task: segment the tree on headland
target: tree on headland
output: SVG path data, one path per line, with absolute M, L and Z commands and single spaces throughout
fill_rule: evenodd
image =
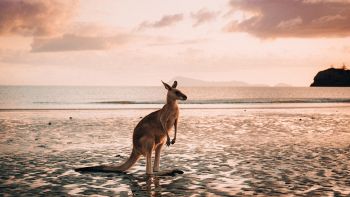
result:
M 342 68 L 343 70 L 347 70 L 347 67 L 345 63 L 343 63 Z
M 330 68 L 335 69 L 348 70 L 348 68 L 346 64 L 344 62 L 340 68 L 336 68 L 332 63 L 330 66 Z

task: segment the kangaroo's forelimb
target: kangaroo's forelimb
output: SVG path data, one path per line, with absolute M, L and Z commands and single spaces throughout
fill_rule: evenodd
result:
M 171 140 L 171 144 L 175 144 L 177 133 L 177 127 L 178 119 L 175 119 L 174 126 L 174 131 L 175 129 L 174 136 L 174 137 L 172 141 Z
M 167 135 L 167 139 L 166 144 L 168 146 L 170 146 L 171 143 L 169 134 L 166 128 L 167 122 L 167 120 L 162 120 L 165 119 L 161 117 L 160 120 L 163 132 Z

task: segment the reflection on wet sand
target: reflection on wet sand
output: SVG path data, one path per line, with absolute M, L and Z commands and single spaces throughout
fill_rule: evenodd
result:
M 161 193 L 167 191 L 166 189 L 162 189 L 161 186 L 160 181 L 163 177 L 167 176 L 169 177 L 173 177 L 177 175 L 183 174 L 183 171 L 176 169 L 172 170 L 164 170 L 160 172 L 157 172 L 153 175 L 135 175 L 130 173 L 120 172 L 114 172 L 115 176 L 121 177 L 121 183 L 127 184 L 130 188 L 131 193 L 132 192 L 133 196 L 161 196 Z M 128 196 L 128 191 L 121 191 L 120 194 L 122 196 Z M 94 173 L 96 172 L 88 172 L 84 171 L 86 172 L 79 172 L 83 174 Z M 173 185 L 170 183 L 165 186 L 173 188 Z M 112 172 L 103 172 L 106 173 L 112 173 Z
M 164 189 L 161 188 L 160 180 L 161 178 L 157 176 L 144 176 L 143 178 L 139 178 L 134 176 L 130 174 L 127 174 L 129 175 L 125 177 L 129 180 L 128 186 L 129 185 L 131 191 L 133 196 L 161 196 Z M 124 193 L 126 197 L 127 196 L 128 196 L 127 192 L 121 192 L 121 197 Z

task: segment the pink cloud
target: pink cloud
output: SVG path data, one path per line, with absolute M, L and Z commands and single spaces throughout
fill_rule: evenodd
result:
M 160 28 L 173 25 L 183 20 L 183 14 L 175 14 L 173 15 L 167 15 L 163 16 L 160 20 L 153 22 L 145 21 L 140 24 L 139 29 L 154 28 Z
M 350 36 L 350 2 L 348 1 L 311 0 L 231 0 L 230 5 L 232 11 L 243 11 L 251 14 L 251 16 L 240 21 L 236 20 L 231 21 L 225 28 L 226 31 L 231 32 L 246 32 L 261 38 L 292 37 L 341 37 Z
M 191 17 L 195 20 L 195 24 L 194 22 L 193 27 L 195 27 L 207 22 L 209 22 L 213 20 L 217 17 L 219 13 L 217 12 L 212 12 L 204 8 L 202 8 L 202 9 L 196 12 L 191 14 Z
M 31 52 L 55 52 L 70 51 L 93 50 L 106 50 L 111 48 L 115 46 L 119 46 L 123 45 L 127 43 L 132 39 L 130 35 L 125 35 L 123 34 L 111 36 L 85 36 L 73 34 L 65 34 L 62 36 L 51 38 L 34 38 L 33 42 L 30 47 L 32 47 Z
M 31 35 L 40 36 L 50 35 L 54 34 L 67 23 L 73 14 L 75 9 L 78 2 L 77 0 L 52 0 L 48 1 L 44 0 L 0 0 L 0 35 L 8 35 L 17 34 L 27 36 L 33 36 Z

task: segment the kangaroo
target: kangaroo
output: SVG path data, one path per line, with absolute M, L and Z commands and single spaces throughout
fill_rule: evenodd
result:
M 133 166 L 142 155 L 146 157 L 146 174 L 151 175 L 155 172 L 159 172 L 160 167 L 160 153 L 163 145 L 165 144 L 168 146 L 175 143 L 176 139 L 179 114 L 179 108 L 176 100 L 187 100 L 187 96 L 177 89 L 177 81 L 174 81 L 173 85 L 171 86 L 161 81 L 167 91 L 166 104 L 160 109 L 145 116 L 137 125 L 134 129 L 133 136 L 133 148 L 130 157 L 123 164 L 116 166 L 109 166 L 105 165 L 90 167 L 79 168 L 77 171 L 102 171 L 106 172 L 110 171 L 115 172 L 124 172 Z M 170 142 L 169 132 L 174 125 L 175 132 L 174 137 Z M 152 170 L 152 154 L 155 150 L 155 155 L 154 164 Z

